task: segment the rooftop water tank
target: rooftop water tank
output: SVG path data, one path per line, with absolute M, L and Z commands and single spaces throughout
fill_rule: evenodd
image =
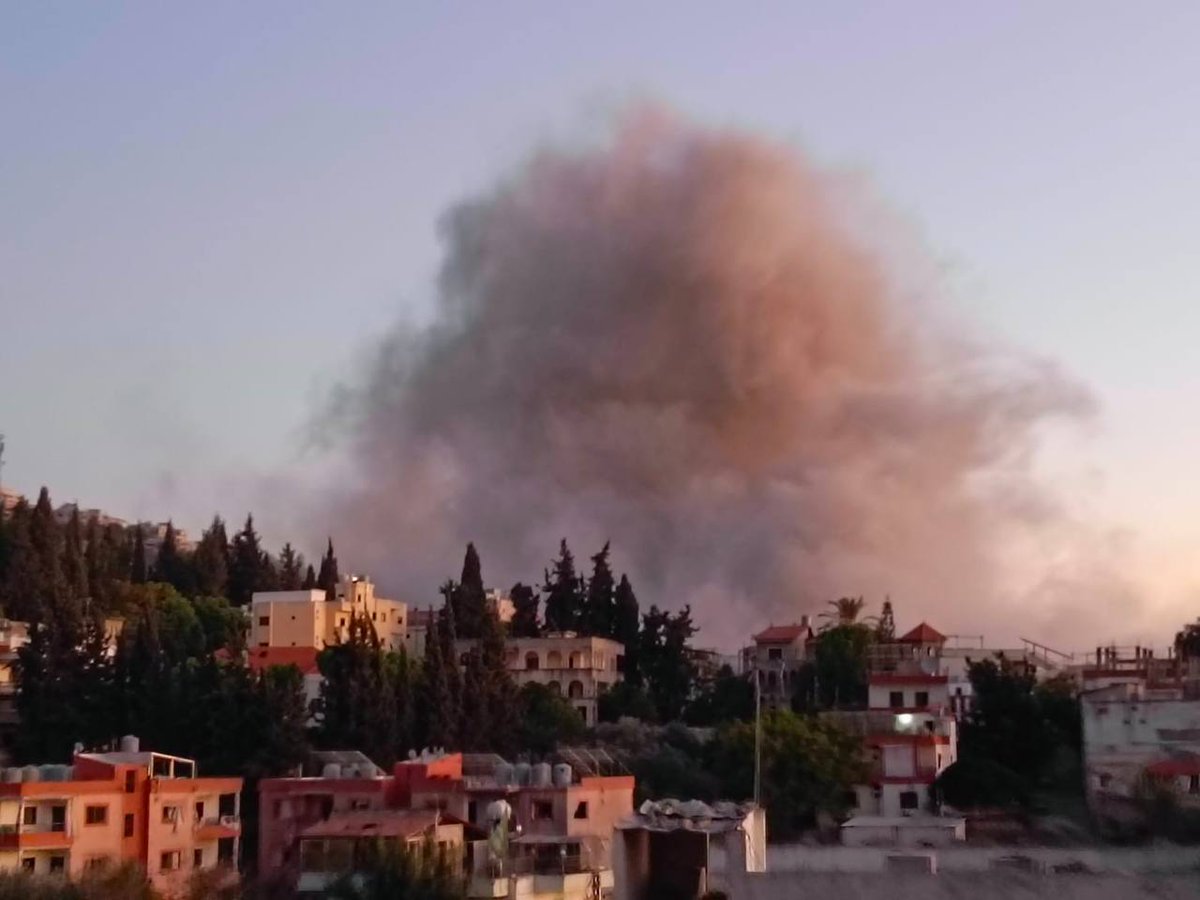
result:
M 4 769 L 3 776 L 4 783 L 19 783 L 22 779 L 22 769 L 19 767 L 9 767 Z
M 133 735 L 126 735 L 121 738 L 119 746 L 122 753 L 137 753 L 140 749 L 140 742 L 138 737 Z
M 546 763 L 539 763 L 532 766 L 530 784 L 534 787 L 549 787 L 552 783 L 552 772 L 550 764 Z
M 514 784 L 521 786 L 527 786 L 530 784 L 531 772 L 531 767 L 529 763 L 525 762 L 519 762 L 514 767 Z
M 494 776 L 495 780 L 498 785 L 509 785 L 514 783 L 514 773 L 513 766 L 505 761 L 499 761 L 494 768 Z
M 36 782 L 40 780 L 40 773 L 37 766 L 29 765 L 22 768 L 22 780 L 25 782 Z
M 322 769 L 322 778 L 340 778 L 342 775 L 342 767 L 336 763 L 326 763 Z
M 555 787 L 566 787 L 570 786 L 572 779 L 572 769 L 570 764 L 560 763 L 553 766 L 553 783 Z

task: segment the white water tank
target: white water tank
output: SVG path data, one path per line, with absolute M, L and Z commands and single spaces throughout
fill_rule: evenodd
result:
M 140 749 L 140 742 L 138 737 L 133 735 L 125 735 L 120 740 L 120 752 L 125 753 L 137 753 Z
M 550 764 L 546 763 L 539 763 L 532 766 L 530 784 L 534 787 L 549 787 L 552 783 L 552 772 Z
M 529 786 L 531 777 L 531 767 L 529 763 L 525 762 L 519 762 L 514 767 L 514 783 L 519 786 Z
M 38 767 L 33 765 L 28 765 L 22 768 L 22 781 L 27 782 L 38 782 L 40 779 L 40 773 Z
M 342 767 L 336 763 L 326 763 L 322 769 L 322 777 L 334 779 L 342 777 Z
M 566 787 L 570 786 L 572 778 L 572 770 L 570 764 L 560 763 L 553 766 L 553 783 L 555 787 Z
M 4 783 L 19 783 L 22 779 L 22 769 L 19 767 L 9 767 L 4 769 L 3 776 Z
M 497 784 L 504 786 L 509 785 L 514 783 L 514 771 L 512 765 L 504 761 L 499 761 L 494 768 L 494 777 Z

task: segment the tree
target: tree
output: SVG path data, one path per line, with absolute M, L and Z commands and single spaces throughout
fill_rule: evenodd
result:
M 419 733 L 427 745 L 453 747 L 456 742 L 458 720 L 456 701 L 442 656 L 443 642 L 440 633 L 442 626 L 440 618 L 433 617 L 431 612 L 431 623 L 422 660 L 422 674 L 418 685 L 416 709 Z
M 831 627 L 851 625 L 856 623 L 865 603 L 863 597 L 843 597 L 829 603 L 831 610 L 821 614 L 821 618 L 828 620 L 826 627 Z
M 421 846 L 411 849 L 398 842 L 381 839 L 376 843 L 359 847 L 353 872 L 345 873 L 326 889 L 326 896 L 332 900 L 441 900 L 466 900 L 466 886 L 449 855 L 440 852 L 430 837 Z
M 77 506 L 73 506 L 71 515 L 64 531 L 62 566 L 64 586 L 68 596 L 78 600 L 89 597 L 87 565 L 85 559 L 83 529 Z
M 260 539 L 254 527 L 252 515 L 248 515 L 243 529 L 234 536 L 231 548 L 228 584 L 228 597 L 235 606 L 245 606 L 250 603 L 254 592 L 273 589 L 275 583 L 275 575 L 269 557 L 262 549 Z
M 193 603 L 195 614 L 204 636 L 204 645 L 207 653 L 211 653 L 219 649 L 225 649 L 236 653 L 244 649 L 247 623 L 246 617 L 242 609 L 233 606 L 223 597 L 202 596 L 196 598 Z
M 133 526 L 134 532 L 133 551 L 129 581 L 134 584 L 144 584 L 148 579 L 148 569 L 144 536 L 142 524 L 140 522 Z
M 712 679 L 699 685 L 699 690 L 686 707 L 684 717 L 686 724 L 694 726 L 714 726 L 725 722 L 750 720 L 754 717 L 755 704 L 753 682 L 748 678 L 735 674 L 730 666 L 721 667 Z
M 312 565 L 308 564 L 306 568 L 304 577 L 301 585 L 301 589 L 306 590 L 311 590 L 316 589 L 317 583 L 317 579 Z
M 328 540 L 327 551 L 321 561 L 316 581 L 316 588 L 325 591 L 329 601 L 335 599 L 337 586 L 340 579 L 337 556 L 336 558 L 331 536 Z
M 876 626 L 876 632 L 877 640 L 881 642 L 887 642 L 895 639 L 895 624 L 893 607 L 890 598 L 884 601 L 880 617 Z
M 553 571 L 546 571 L 543 592 L 546 596 L 544 607 L 546 630 L 554 632 L 575 631 L 580 628 L 583 608 L 582 580 L 576 574 L 573 557 L 564 538 L 560 544 L 559 557 L 553 562 Z
M 473 543 L 468 543 L 465 553 L 460 581 L 452 587 L 448 594 L 448 602 L 452 603 L 454 608 L 454 616 L 458 637 L 472 639 L 482 636 L 484 626 L 483 622 L 488 606 L 481 568 L 481 561 Z
M 6 523 L 7 557 L 3 581 L 0 585 L 2 589 L 4 611 L 8 617 L 25 621 L 33 620 L 41 615 L 40 578 L 38 561 L 31 539 L 30 530 L 32 511 L 27 502 L 22 498 L 10 513 Z
M 193 568 L 178 548 L 178 535 L 172 521 L 168 520 L 167 526 L 151 575 L 154 581 L 169 584 L 182 594 L 190 597 L 195 591 L 195 580 Z
M 224 522 L 220 516 L 216 515 L 196 546 L 192 561 L 195 579 L 195 592 L 201 596 L 226 596 L 229 571 L 229 545 Z
M 643 686 L 626 681 L 619 682 L 599 696 L 597 703 L 597 717 L 600 722 L 617 722 L 624 718 L 632 718 L 647 722 L 654 722 L 658 720 L 658 714 L 653 702 Z
M 279 562 L 279 590 L 292 591 L 301 589 L 304 563 L 303 556 L 295 551 L 290 542 L 285 544 L 281 552 Z
M 847 807 L 847 794 L 853 785 L 864 783 L 868 775 L 859 740 L 833 724 L 816 717 L 806 717 L 784 710 L 764 713 L 762 723 L 762 799 L 767 812 L 769 832 L 781 840 L 794 837 L 814 824 L 818 812 L 844 813 Z M 755 725 L 751 722 L 739 722 L 721 728 L 709 747 L 709 766 L 721 777 L 723 793 L 732 798 L 748 799 L 753 795 L 755 743 Z
M 689 641 L 697 630 L 692 622 L 688 605 L 673 615 L 652 605 L 650 611 L 643 615 L 638 652 L 640 670 L 649 695 L 661 719 L 666 722 L 678 719 L 692 694 L 695 678 L 695 667 L 690 654 Z
M 346 641 L 323 649 L 317 659 L 323 680 L 316 708 L 318 724 L 316 736 L 318 742 L 327 749 L 353 748 L 362 750 L 369 758 L 384 766 L 390 766 L 396 757 L 395 702 L 392 691 L 393 685 L 376 632 L 365 614 L 352 613 Z
M 485 745 L 487 749 L 503 754 L 517 751 L 515 740 L 518 725 L 517 690 L 507 666 L 507 656 L 503 630 L 496 610 L 485 608 L 482 623 L 483 630 L 479 642 L 478 652 L 483 683 L 483 696 L 487 705 L 485 717 L 489 731 Z M 464 707 L 466 698 L 466 690 L 464 686 Z
M 867 657 L 875 636 L 872 629 L 860 623 L 831 626 L 816 635 L 811 661 L 797 673 L 792 705 L 798 709 L 811 711 L 864 706 L 867 700 Z
M 610 545 L 607 541 L 602 549 L 591 558 L 593 566 L 592 574 L 588 581 L 582 616 L 582 633 L 612 639 L 616 627 L 615 586 L 613 573 L 609 564 Z
M 639 628 L 640 617 L 638 600 L 628 577 L 623 574 L 615 592 L 614 605 L 614 639 L 625 647 L 622 663 L 625 680 L 633 684 L 641 684 L 641 675 L 638 660 Z
M 539 610 L 539 601 L 536 591 L 530 586 L 517 582 L 510 591 L 510 597 L 514 605 L 514 614 L 509 626 L 509 632 L 514 637 L 538 637 L 540 633 Z
M 388 657 L 393 686 L 393 698 L 395 705 L 395 732 L 399 758 L 406 749 L 416 749 L 416 745 L 420 742 L 417 730 L 417 700 L 415 682 L 417 673 L 404 648 Z
M 54 515 L 47 488 L 43 487 L 29 519 L 29 539 L 33 554 L 36 582 L 34 598 L 38 607 L 44 607 L 58 601 L 64 590 L 64 582 L 61 565 L 62 549 L 62 535 Z
M 561 744 L 570 745 L 583 739 L 586 727 L 577 710 L 558 693 L 544 685 L 531 682 L 523 685 L 518 693 L 519 742 L 521 747 L 539 756 L 549 754 Z

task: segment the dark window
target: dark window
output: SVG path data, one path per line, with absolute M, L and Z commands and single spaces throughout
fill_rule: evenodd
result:
M 527 669 L 534 670 L 538 670 L 540 661 L 537 653 L 531 651 L 525 655 L 525 665 Z
M 588 801 L 580 801 L 577 805 L 574 813 L 573 818 L 578 819 L 588 819 Z
M 203 822 L 205 815 L 205 805 L 203 801 L 199 801 L 194 804 L 194 814 L 196 822 Z
M 23 870 L 29 872 L 35 872 L 35 858 L 31 857 L 27 857 L 21 860 L 21 865 Z
M 532 818 L 536 821 L 553 819 L 553 805 L 551 801 L 545 800 L 534 800 L 532 804 Z
M 770 648 L 768 651 L 768 659 L 771 661 L 781 661 L 783 657 L 783 653 L 782 648 Z
M 477 816 L 477 801 L 471 800 L 468 804 L 468 811 L 467 818 L 469 823 L 476 824 Z
M 203 865 L 203 849 L 198 848 L 193 851 L 193 868 L 201 868 Z
M 105 869 L 109 862 L 109 858 L 105 856 L 95 856 L 87 859 L 85 863 L 85 868 L 93 871 Z
M 90 805 L 85 808 L 85 825 L 98 825 L 107 823 L 107 813 L 108 807 L 103 805 Z
M 889 693 L 889 704 L 891 708 L 904 708 L 904 695 L 902 691 L 893 691 Z
M 900 808 L 906 810 L 913 810 L 918 808 L 919 804 L 919 796 L 917 792 L 913 791 L 905 791 L 900 794 Z
M 268 626 L 270 621 L 270 616 L 260 616 L 258 623 L 261 626 Z
M 219 795 L 218 802 L 218 815 L 223 816 L 233 816 L 237 815 L 237 795 L 233 793 L 229 793 Z
M 926 708 L 929 704 L 929 696 L 928 692 L 921 691 L 916 692 L 915 705 L 920 708 Z
M 134 814 L 130 813 L 124 815 L 124 837 L 128 838 L 134 836 L 135 822 Z
M 63 804 L 51 807 L 51 831 L 56 832 L 65 832 L 66 826 L 66 808 Z
M 66 860 L 65 856 L 51 856 L 49 862 L 49 869 L 51 873 L 61 873 L 65 871 L 65 864 Z
M 1189 788 L 1188 790 L 1189 794 L 1200 794 L 1200 775 L 1191 775 L 1189 778 Z
M 160 858 L 160 869 L 163 871 L 171 871 L 179 868 L 180 864 L 180 851 L 170 851 L 161 853 Z
M 218 864 L 222 865 L 231 866 L 234 862 L 234 838 L 222 838 L 218 840 L 218 849 L 217 856 Z
M 136 789 L 136 771 L 127 771 L 125 774 L 125 793 L 134 793 Z
M 586 725 L 588 721 L 588 712 L 587 707 L 580 706 L 576 708 L 579 715 Z
M 178 809 L 174 806 L 166 805 L 162 807 L 162 814 L 161 821 L 164 823 L 173 823 L 177 821 L 178 815 Z
M 26 806 L 23 811 L 23 824 L 27 826 L 33 826 L 37 824 L 37 815 L 38 809 L 34 806 Z

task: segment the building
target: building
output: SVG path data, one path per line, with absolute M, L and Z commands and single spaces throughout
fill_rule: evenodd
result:
M 1169 797 L 1180 807 L 1200 813 L 1200 700 L 1186 698 L 1183 688 L 1175 684 L 1146 681 L 1138 683 L 1119 683 L 1086 691 L 1081 696 L 1083 754 L 1086 797 L 1090 811 L 1103 830 L 1121 832 L 1140 829 L 1146 822 L 1148 800 L 1154 795 Z
M 580 715 L 586 725 L 593 726 L 598 722 L 598 698 L 622 679 L 621 663 L 624 653 L 623 645 L 609 639 L 565 632 L 534 638 L 510 638 L 506 640 L 506 667 L 519 687 L 529 683 L 541 684 L 565 697 Z M 463 665 L 476 641 L 466 639 L 457 641 L 456 647 Z
M 970 679 L 970 665 L 986 659 L 995 660 L 1001 658 L 1032 673 L 1039 681 L 1067 671 L 1072 661 L 1072 656 L 1028 639 L 1021 639 L 1021 647 L 985 647 L 982 637 L 971 639 L 959 636 L 948 636 L 940 654 L 942 672 L 947 675 L 951 708 L 960 720 L 971 711 L 973 699 L 973 689 Z
M 24 497 L 20 492 L 0 486 L 0 516 L 6 515 L 12 511 L 20 502 Z
M 861 738 L 871 771 L 868 783 L 854 787 L 854 815 L 892 817 L 919 815 L 934 809 L 931 787 L 939 774 L 957 759 L 957 723 L 952 708 L 940 654 L 946 637 L 924 622 L 894 642 L 874 645 L 868 660 L 868 704 L 865 710 L 833 711 L 821 714 Z
M 94 518 L 101 528 L 113 525 L 123 528 L 129 527 L 126 520 L 112 516 L 97 508 L 82 508 L 76 503 L 64 503 L 54 510 L 55 521 L 60 525 L 65 526 L 77 512 L 81 522 L 86 526 Z M 146 530 L 155 528 L 155 526 L 145 523 Z M 165 537 L 165 522 L 162 526 L 162 533 Z
M 0 787 L 0 869 L 76 876 L 96 867 L 128 861 L 140 863 L 155 886 L 166 891 L 178 890 L 195 872 L 221 868 L 236 878 L 240 822 L 241 778 L 199 778 L 194 761 L 140 750 L 136 738 L 126 737 L 117 752 L 75 753 L 73 764 L 5 769 Z
M 320 690 L 323 679 L 319 670 L 317 658 L 320 651 L 313 647 L 253 647 L 246 651 L 246 664 L 256 674 L 276 666 L 293 666 L 299 670 L 302 676 L 305 699 L 310 709 L 320 695 Z
M 347 639 L 351 615 L 364 615 L 371 621 L 385 649 L 398 650 L 406 645 L 408 613 L 407 603 L 376 596 L 374 584 L 367 578 L 348 574 L 342 578 L 332 599 L 322 590 L 255 592 L 251 605 L 250 642 L 251 648 L 300 647 L 320 649 Z
M 19 719 L 16 704 L 16 686 L 14 674 L 14 665 L 17 659 L 19 649 L 28 641 L 28 625 L 20 621 L 0 619 L 0 742 L 6 747 L 11 746 L 11 741 L 19 724 Z
M 397 764 L 388 775 L 359 753 L 315 753 L 299 776 L 260 781 L 260 872 L 278 873 L 293 883 L 315 883 L 316 877 L 304 882 L 313 862 L 305 857 L 305 841 L 370 833 L 369 825 L 394 828 L 397 840 L 416 840 L 418 828 L 423 837 L 433 822 L 457 825 L 463 830 L 465 863 L 472 874 L 472 896 L 507 897 L 513 885 L 522 897 L 587 897 L 586 893 L 575 893 L 573 875 L 588 875 L 579 881 L 590 886 L 595 873 L 611 887 L 610 851 L 613 826 L 632 811 L 634 782 L 631 776 L 594 775 L 565 764 L 512 765 L 491 754 L 426 754 Z M 483 837 L 496 825 L 496 804 L 502 802 L 511 839 L 502 858 L 495 858 Z
M 790 704 L 796 674 L 808 660 L 810 646 L 814 633 L 808 616 L 802 616 L 800 622 L 789 625 L 772 625 L 753 637 L 754 645 L 744 651 L 745 669 L 758 679 L 763 705 L 769 708 L 786 708 Z
M 655 900 L 666 897 L 747 896 L 743 888 L 746 874 L 766 872 L 766 811 L 751 804 L 684 802 L 666 800 L 644 802 L 636 813 L 619 822 L 613 846 L 614 900 Z M 723 863 L 717 872 L 714 856 Z

